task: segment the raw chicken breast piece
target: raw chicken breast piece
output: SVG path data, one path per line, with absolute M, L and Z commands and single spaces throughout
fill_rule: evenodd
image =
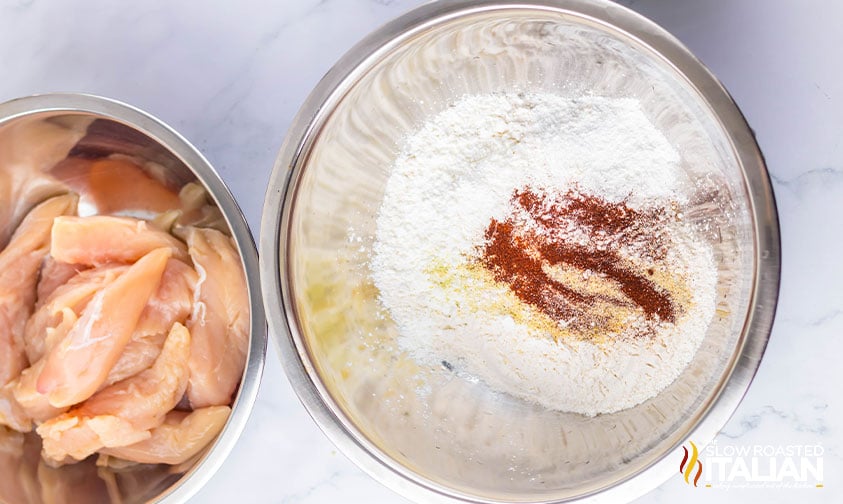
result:
M 37 297 L 36 308 L 40 307 L 44 302 L 59 287 L 64 284 L 72 278 L 78 273 L 86 268 L 86 266 L 69 264 L 57 261 L 48 255 L 44 260 L 41 266 L 37 288 Z
M 50 230 L 54 219 L 61 215 L 74 212 L 77 200 L 74 195 L 65 195 L 52 198 L 38 205 L 29 212 L 13 235 L 8 245 L 0 254 L 0 386 L 4 385 L 19 375 L 28 364 L 25 353 L 24 336 L 25 324 L 33 310 L 36 298 L 36 286 L 39 269 L 49 248 Z
M 188 388 L 188 398 L 193 409 L 209 406 L 230 404 L 232 395 L 240 381 L 245 365 L 248 346 L 250 314 L 248 293 L 244 274 L 239 256 L 230 238 L 216 230 L 190 227 L 183 230 L 194 265 L 199 276 L 195 291 L 193 312 L 187 322 L 192 336 L 190 360 L 190 382 Z
M 149 368 L 154 362 L 160 353 L 166 340 L 167 333 L 155 333 L 157 334 L 133 335 L 120 357 L 110 371 L 100 388 L 104 388 L 118 382 L 135 375 L 144 370 Z
M 49 351 L 46 357 L 47 361 L 37 383 L 37 391 L 48 396 L 50 404 L 56 407 L 70 406 L 89 398 L 101 385 L 129 342 L 143 310 L 151 296 L 157 289 L 171 252 L 167 248 L 153 250 L 132 265 L 121 275 L 95 294 L 85 307 L 82 315 L 65 338 Z
M 101 267 L 82 271 L 57 288 L 45 299 L 41 303 L 26 323 L 24 334 L 24 340 L 27 357 L 32 364 L 42 358 L 48 349 L 54 346 L 47 341 L 52 329 L 61 322 L 63 310 L 70 309 L 77 315 L 81 315 L 82 311 L 97 292 L 117 278 L 130 267 L 125 265 L 106 265 Z
M 47 396 L 38 392 L 36 386 L 38 377 L 44 368 L 45 360 L 44 358 L 22 372 L 20 378 L 14 384 L 13 392 L 14 398 L 20 410 L 30 422 L 34 422 L 36 425 L 44 422 L 68 410 L 68 407 L 57 408 L 50 404 Z
M 42 357 L 31 366 L 23 371 L 18 379 L 14 382 L 13 395 L 20 409 L 30 421 L 39 424 L 62 413 L 68 409 L 67 407 L 58 408 L 51 405 L 47 395 L 40 393 L 37 389 L 37 383 L 46 363 L 46 358 Z M 60 322 L 47 330 L 48 334 L 44 341 L 47 352 L 66 336 L 78 320 L 77 314 L 71 308 L 64 308 L 61 312 Z
M 52 234 L 51 254 L 54 259 L 67 263 L 75 264 L 100 265 L 113 262 L 132 263 L 153 250 L 160 248 L 169 248 L 173 257 L 189 262 L 189 257 L 184 243 L 166 232 L 151 226 L 146 221 L 128 217 L 99 216 L 87 217 L 63 217 L 55 221 Z
M 22 408 L 14 397 L 14 389 L 17 384 L 17 380 L 13 380 L 0 388 L 0 430 L 5 429 L 4 425 L 18 432 L 29 432 L 32 427 L 32 423 L 31 419 Z
M 182 324 L 175 324 L 169 334 L 160 355 L 151 368 L 101 391 L 77 407 L 40 425 L 36 430 L 43 440 L 43 456 L 50 461 L 61 464 L 69 459 L 81 460 L 105 447 L 117 447 L 130 445 L 151 437 L 150 430 L 161 425 L 166 415 L 179 401 L 186 389 L 188 377 L 187 358 L 190 352 L 190 334 Z
M 127 345 L 119 359 L 110 372 L 104 383 L 107 386 L 139 373 L 151 366 L 159 354 L 170 329 L 176 322 L 185 323 L 192 310 L 193 301 L 192 297 L 198 277 L 194 269 L 180 260 L 171 258 L 168 262 L 157 290 L 150 298 Z
M 175 411 L 168 413 L 162 425 L 151 430 L 151 437 L 145 440 L 128 446 L 102 449 L 100 453 L 139 463 L 157 464 L 161 463 L 174 465 L 182 463 L 198 453 L 214 439 L 222 429 L 231 411 L 228 406 L 212 406 L 191 412 Z

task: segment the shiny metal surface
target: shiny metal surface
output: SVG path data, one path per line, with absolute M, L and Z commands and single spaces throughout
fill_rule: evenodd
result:
M 223 214 L 240 253 L 246 274 L 251 306 L 251 332 L 246 368 L 228 420 L 223 430 L 207 452 L 193 465 L 176 474 L 169 474 L 167 466 L 154 466 L 133 472 L 123 472 L 118 476 L 127 482 L 127 493 L 119 497 L 124 502 L 186 502 L 211 478 L 233 447 L 242 431 L 254 405 L 263 369 L 266 347 L 266 327 L 258 273 L 257 251 L 245 219 L 230 192 L 206 159 L 184 138 L 156 118 L 125 104 L 96 96 L 73 94 L 48 94 L 21 98 L 0 104 L 0 135 L 9 127 L 27 122 L 44 121 L 63 123 L 85 124 L 86 134 L 75 146 L 71 154 L 99 156 L 117 153 L 141 157 L 167 168 L 165 175 L 176 187 L 188 182 L 199 181 L 204 185 Z M 70 479 L 80 477 L 78 472 L 64 468 L 52 471 L 56 485 L 71 484 Z M 77 480 L 75 493 L 65 496 L 68 502 L 93 502 L 95 497 L 79 492 Z
M 315 88 L 291 126 L 274 167 L 266 198 L 261 229 L 261 273 L 270 328 L 277 342 L 288 377 L 313 418 L 331 440 L 365 471 L 397 492 L 417 501 L 468 502 L 555 502 L 584 499 L 593 502 L 625 502 L 649 491 L 675 473 L 678 461 L 666 457 L 689 437 L 699 445 L 708 443 L 731 416 L 746 391 L 759 364 L 770 333 L 778 292 L 780 261 L 779 231 L 775 204 L 764 162 L 748 125 L 725 89 L 681 43 L 652 22 L 611 2 L 578 0 L 509 2 L 468 0 L 434 2 L 406 14 L 381 28 L 352 48 Z M 402 51 L 415 54 L 423 64 L 426 46 L 419 42 L 438 30 L 470 30 L 472 25 L 518 17 L 531 16 L 579 25 L 614 35 L 661 67 L 694 103 L 698 116 L 710 121 L 709 132 L 722 140 L 720 155 L 732 181 L 736 207 L 735 222 L 745 213 L 747 222 L 732 240 L 746 247 L 746 268 L 735 271 L 735 282 L 745 286 L 744 293 L 736 297 L 733 332 L 721 336 L 716 375 L 711 376 L 671 429 L 643 444 L 630 460 L 619 458 L 616 466 L 579 481 L 531 490 L 526 483 L 507 488 L 488 473 L 486 489 L 480 488 L 483 472 L 461 482 L 459 474 L 472 471 L 467 462 L 442 469 L 409 456 L 383 440 L 384 432 L 354 404 L 353 391 L 344 391 L 332 376 L 333 371 L 303 314 L 301 261 L 302 233 L 335 237 L 337 228 L 314 229 L 320 204 L 338 221 L 355 210 L 368 223 L 372 205 L 356 207 L 335 206 L 323 190 L 317 202 L 310 194 L 324 185 L 340 184 L 333 191 L 338 200 L 356 191 L 354 180 L 365 180 L 369 174 L 363 169 L 339 183 L 329 180 L 320 159 L 354 159 L 349 152 L 334 158 L 329 143 L 342 143 L 342 121 L 346 115 L 357 119 L 348 123 L 368 133 L 381 127 L 384 134 L 401 121 L 381 121 L 365 94 L 385 93 L 376 84 L 393 91 L 397 84 L 383 67 L 394 64 L 393 56 Z M 409 95 L 413 95 L 416 73 L 401 74 Z M 612 426 L 611 414 L 582 424 Z M 464 46 L 448 46 L 455 62 Z M 354 137 L 358 141 L 376 141 L 371 134 Z M 599 451 L 592 454 L 597 459 L 616 455 Z M 422 433 L 405 431 L 403 437 L 420 437 Z M 741 254 L 726 247 L 721 256 Z M 635 410 L 620 418 L 635 419 Z M 338 166 L 334 178 L 344 178 Z M 377 82 L 381 71 L 388 76 Z M 319 169 L 321 178 L 310 173 Z M 580 421 L 562 416 L 563 421 Z M 474 41 L 466 36 L 464 45 Z

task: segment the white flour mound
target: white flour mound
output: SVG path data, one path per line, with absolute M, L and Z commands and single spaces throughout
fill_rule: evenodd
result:
M 675 380 L 695 354 L 714 312 L 716 274 L 710 246 L 695 235 L 688 225 L 680 224 L 672 229 L 673 244 L 666 259 L 673 270 L 686 278 L 693 297 L 690 310 L 673 324 L 661 323 L 653 337 L 612 340 L 602 343 L 571 339 L 557 342 L 550 336 L 518 322 L 505 312 L 485 308 L 507 294 L 508 286 L 481 281 L 463 271 L 484 240 L 484 232 L 492 218 L 504 221 L 514 189 L 531 186 L 564 192 L 573 187 L 611 202 L 625 201 L 632 210 L 687 203 L 690 182 L 679 168 L 679 155 L 647 119 L 636 100 L 587 97 L 572 99 L 549 94 L 497 94 L 468 96 L 432 118 L 410 137 L 392 169 L 379 214 L 371 270 L 383 304 L 399 328 L 399 346 L 421 364 L 436 366 L 445 360 L 462 373 L 472 374 L 494 389 L 552 409 L 592 415 L 630 408 L 654 396 Z M 450 270 L 452 282 L 436 282 L 431 270 Z

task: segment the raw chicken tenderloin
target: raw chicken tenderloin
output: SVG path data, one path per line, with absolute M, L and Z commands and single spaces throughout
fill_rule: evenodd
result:
M 13 386 L 12 391 L 17 410 L 20 414 L 16 420 L 20 423 L 25 421 L 26 428 L 17 430 L 30 431 L 32 421 L 38 424 L 64 412 L 68 407 L 56 408 L 50 404 L 47 396 L 38 392 L 37 387 L 37 381 L 46 363 L 46 358 L 42 357 L 31 366 L 23 371 L 18 379 L 8 384 Z M 77 314 L 71 308 L 64 308 L 61 312 L 60 322 L 54 327 L 47 329 L 48 334 L 46 338 L 48 350 L 67 335 L 78 320 Z
M 100 453 L 139 463 L 158 464 L 180 464 L 195 455 L 212 441 L 222 429 L 231 411 L 228 406 L 212 406 L 191 412 L 175 411 L 168 413 L 162 425 L 151 430 L 151 438 L 127 446 L 101 449 Z
M 151 437 L 150 430 L 162 424 L 167 413 L 179 402 L 187 386 L 188 375 L 187 358 L 190 352 L 190 334 L 184 326 L 176 323 L 170 331 L 161 353 L 152 367 L 130 378 L 104 389 L 77 407 L 40 425 L 36 430 L 43 440 L 43 456 L 49 461 L 61 463 L 70 459 L 81 460 L 104 447 L 116 447 L 130 445 Z
M 159 354 L 170 329 L 176 322 L 185 323 L 193 306 L 193 294 L 198 277 L 194 269 L 178 259 L 171 258 L 168 262 L 156 293 L 151 296 L 143 312 L 130 340 L 119 359 L 110 372 L 104 383 L 107 386 L 132 376 L 151 366 Z
M 25 350 L 30 363 L 34 363 L 43 357 L 48 350 L 53 346 L 47 337 L 50 333 L 50 329 L 55 327 L 62 319 L 62 310 L 70 309 L 79 316 L 88 303 L 98 291 L 112 282 L 130 267 L 125 265 L 108 265 L 83 271 L 74 276 L 64 284 L 58 287 L 45 299 L 41 303 L 26 323 L 24 334 Z
M 33 310 L 36 296 L 36 286 L 39 269 L 49 248 L 51 227 L 54 219 L 60 215 L 75 212 L 77 197 L 73 195 L 65 195 L 52 198 L 36 206 L 24 219 L 13 235 L 8 245 L 0 254 L 0 387 L 18 376 L 28 363 L 25 353 L 24 338 L 25 324 Z
M 47 395 L 51 405 L 58 407 L 70 406 L 89 398 L 101 385 L 126 346 L 150 297 L 157 289 L 171 252 L 168 248 L 154 250 L 145 255 L 120 276 L 101 290 L 89 301 L 80 318 L 65 338 L 49 351 L 46 357 L 47 361 L 37 383 L 37 391 Z
M 78 265 L 74 265 L 57 261 L 48 255 L 41 266 L 37 288 L 37 297 L 36 308 L 40 307 L 50 296 L 56 289 L 67 282 L 86 267 Z
M 17 402 L 6 409 L 19 413 L 15 418 L 17 425 L 13 425 L 7 421 L 6 424 L 18 430 L 30 431 L 32 421 L 40 423 L 65 411 L 67 407 L 57 408 L 50 405 L 47 396 L 38 392 L 36 387 L 37 381 L 46 363 L 45 354 L 65 337 L 75 324 L 85 306 L 96 292 L 127 270 L 128 266 L 109 266 L 84 271 L 77 274 L 66 283 L 58 287 L 54 291 L 34 313 L 27 322 L 24 333 L 25 350 L 31 366 L 23 370 L 19 378 L 9 383 L 13 398 L 9 395 L 8 400 Z M 2 413 L 0 413 L 0 423 L 4 423 Z
M 57 218 L 53 227 L 51 251 L 52 258 L 62 262 L 74 264 L 99 265 L 112 262 L 131 263 L 155 249 L 160 248 L 169 248 L 173 257 L 186 261 L 190 261 L 184 243 L 166 232 L 151 226 L 144 220 L 126 217 L 100 216 L 76 217 Z
M 109 372 L 108 376 L 100 388 L 104 388 L 134 375 L 150 367 L 160 353 L 166 340 L 167 333 L 147 333 L 142 335 L 136 331 L 129 342 L 118 360 Z M 185 319 L 173 321 L 184 323 Z
M 5 426 L 19 432 L 29 432 L 31 429 L 31 419 L 15 399 L 14 394 L 14 389 L 17 384 L 17 380 L 13 380 L 4 386 L 0 387 L 0 433 L 4 430 Z
M 18 430 L 29 431 L 32 421 L 39 424 L 63 412 L 68 408 L 56 408 L 50 405 L 46 395 L 39 393 L 36 388 L 37 379 L 43 369 L 46 360 L 41 357 L 65 336 L 86 304 L 94 294 L 130 267 L 121 265 L 108 265 L 79 273 L 66 284 L 58 288 L 27 324 L 27 332 L 37 324 L 45 334 L 39 338 L 33 338 L 41 344 L 36 358 L 30 355 L 32 366 L 24 371 L 19 379 L 10 383 L 14 399 L 0 389 L 0 422 Z M 194 270 L 182 262 L 171 258 L 168 262 L 156 293 L 148 301 L 130 341 L 106 379 L 104 386 L 108 386 L 138 373 L 150 367 L 160 353 L 169 330 L 175 322 L 184 322 L 189 315 L 192 304 L 192 295 L 197 276 Z
M 249 332 L 249 302 L 245 279 L 239 256 L 229 237 L 213 229 L 191 228 L 184 229 L 184 235 L 199 278 L 195 290 L 193 312 L 187 322 L 193 338 L 189 363 L 190 369 L 190 380 L 188 388 L 188 399 L 193 409 L 209 406 L 230 404 L 232 395 L 240 380 L 245 366 Z
M 52 406 L 49 402 L 47 396 L 38 392 L 36 388 L 37 379 L 44 366 L 46 361 L 42 359 L 22 373 L 19 379 L 9 384 L 15 386 L 12 390 L 13 397 L 19 411 L 23 414 L 27 424 L 25 431 L 30 431 L 32 422 L 39 424 L 62 413 L 68 409 L 67 407 L 57 408 Z

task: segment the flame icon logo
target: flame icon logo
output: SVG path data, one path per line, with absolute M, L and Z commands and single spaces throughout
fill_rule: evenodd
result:
M 696 474 L 693 480 L 693 485 L 696 487 L 702 473 L 702 463 L 698 459 L 698 455 L 699 455 L 697 447 L 692 441 L 689 441 L 692 449 L 689 455 L 689 449 L 683 446 L 684 456 L 680 464 L 680 474 L 683 474 L 686 483 L 690 484 L 689 478 L 694 471 L 696 465 Z

